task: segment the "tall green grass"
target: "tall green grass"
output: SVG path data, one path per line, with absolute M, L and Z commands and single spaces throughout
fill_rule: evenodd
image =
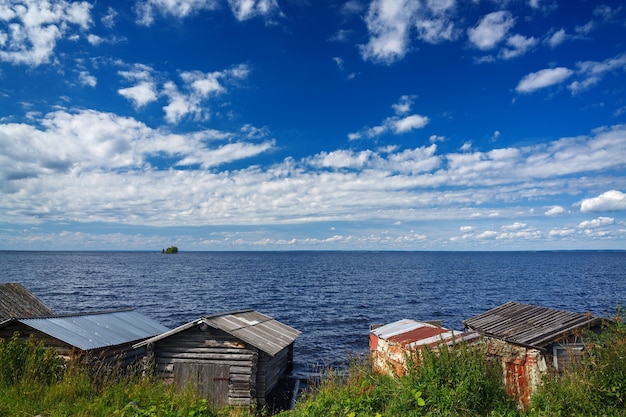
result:
M 346 371 L 329 370 L 324 372 L 319 381 L 296 405 L 295 410 L 283 412 L 280 417 L 366 417 L 429 416 L 550 417 L 589 416 L 626 417 L 626 327 L 620 310 L 614 320 L 607 324 L 603 332 L 586 336 L 587 343 L 582 359 L 566 372 L 547 375 L 532 400 L 529 410 L 521 411 L 505 393 L 500 365 L 487 360 L 481 344 L 471 347 L 460 345 L 438 351 L 423 350 L 419 357 L 410 358 L 407 372 L 401 377 L 383 375 L 373 372 L 368 361 L 357 357 L 350 358 L 350 365 Z M 269 414 L 266 410 L 257 410 L 243 407 L 217 410 L 190 390 L 180 392 L 156 377 L 142 374 L 140 370 L 101 369 L 96 372 L 83 361 L 64 362 L 56 353 L 31 339 L 23 341 L 16 335 L 8 341 L 0 340 L 0 417 L 27 416 L 65 417 L 71 416 L 142 417 L 249 417 Z
M 30 339 L 23 342 L 17 334 L 8 341 L 0 340 L 0 417 L 29 416 L 64 417 L 68 416 L 105 417 L 252 417 L 255 411 L 243 408 L 217 410 L 190 390 L 179 391 L 153 376 L 144 376 L 140 370 L 103 368 L 94 370 L 86 360 L 73 360 L 67 363 L 52 350 Z
M 530 408 L 524 411 L 517 408 L 517 403 L 507 396 L 503 385 L 501 365 L 487 359 L 480 345 L 472 347 L 460 345 L 448 350 L 444 349 L 438 352 L 423 350 L 418 358 L 410 359 L 407 372 L 400 378 L 374 373 L 366 361 L 353 360 L 346 375 L 333 370 L 328 371 L 306 397 L 298 403 L 295 410 L 282 413 L 280 417 L 321 417 L 336 416 L 353 417 L 438 416 L 583 417 L 595 416 L 626 417 L 626 325 L 620 308 L 614 320 L 607 323 L 602 332 L 585 334 L 586 345 L 582 360 L 563 373 L 548 374 L 533 397 Z
M 502 382 L 501 371 L 497 365 L 485 360 L 484 352 L 481 347 L 468 348 L 461 345 L 436 352 L 424 349 L 420 358 L 410 362 L 409 369 L 402 377 L 382 375 L 372 371 L 367 360 L 353 360 L 347 372 L 347 376 L 331 370 L 302 402 L 298 403 L 295 410 L 280 415 L 284 417 L 317 417 L 340 416 L 352 417 L 443 416 L 512 416 L 520 414 L 514 404 L 506 395 Z
M 623 319 L 624 310 L 620 307 L 612 321 L 608 321 L 600 333 L 588 333 L 585 338 L 587 342 L 580 361 L 573 364 L 571 368 L 560 374 L 550 374 L 545 377 L 542 386 L 532 399 L 530 414 L 540 416 L 626 416 L 626 325 Z

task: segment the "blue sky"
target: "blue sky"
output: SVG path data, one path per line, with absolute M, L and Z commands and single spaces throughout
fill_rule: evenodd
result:
M 0 0 L 0 249 L 39 250 L 157 250 L 174 244 L 183 250 L 499 250 L 626 249 L 626 7 L 619 1 L 485 0 L 327 0 L 142 0 L 136 1 Z

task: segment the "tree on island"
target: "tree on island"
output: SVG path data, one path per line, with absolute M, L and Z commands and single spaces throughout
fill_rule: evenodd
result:
M 165 254 L 174 254 L 178 253 L 178 248 L 175 246 L 171 246 L 166 249 L 162 249 L 162 253 Z

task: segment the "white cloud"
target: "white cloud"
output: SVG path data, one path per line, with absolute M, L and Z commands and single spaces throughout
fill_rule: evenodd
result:
M 531 93 L 537 90 L 561 83 L 572 75 L 573 71 L 567 68 L 561 67 L 556 67 L 558 68 L 545 69 L 526 75 L 519 83 L 516 88 L 516 91 L 520 93 Z
M 0 32 L 0 61 L 8 62 L 17 65 L 21 64 L 35 66 L 50 62 L 54 52 L 57 42 L 65 37 L 76 37 L 75 28 L 84 31 L 88 29 L 92 22 L 90 12 L 92 5 L 86 2 L 69 2 L 65 0 L 54 0 L 42 2 L 38 0 L 24 0 L 16 4 L 0 4 L 0 21 L 6 24 L 9 29 L 7 32 Z
M 391 127 L 392 131 L 397 134 L 407 133 L 415 129 L 419 129 L 424 127 L 429 122 L 429 118 L 421 115 L 414 114 L 406 117 L 395 120 L 389 122 Z
M 41 117 L 34 115 L 29 123 L 0 123 L 0 187 L 9 198 L 0 198 L 0 222 L 35 224 L 42 221 L 98 221 L 137 225 L 254 225 L 332 222 L 402 222 L 402 226 L 420 231 L 396 237 L 402 241 L 427 235 L 430 242 L 433 229 L 422 229 L 431 220 L 443 221 L 449 232 L 444 241 L 510 242 L 536 239 L 542 232 L 520 217 L 520 212 L 538 222 L 541 216 L 532 216 L 529 202 L 544 207 L 556 196 L 571 195 L 598 184 L 594 171 L 605 172 L 622 167 L 626 150 L 626 126 L 598 129 L 588 137 L 566 138 L 548 143 L 516 148 L 494 149 L 486 152 L 442 153 L 435 144 L 405 149 L 400 146 L 385 146 L 380 149 L 334 150 L 296 159 L 288 157 L 271 165 L 245 164 L 246 158 L 261 156 L 279 147 L 265 129 L 245 126 L 238 132 L 201 131 L 174 135 L 164 128 L 153 129 L 132 118 L 93 111 L 70 112 L 60 111 Z M 219 165 L 240 160 L 238 169 L 224 169 Z M 585 237 L 590 223 L 577 230 Z M 556 231 L 561 229 L 552 218 L 549 226 Z M 483 234 L 486 224 L 491 226 L 489 232 Z M 463 235 L 452 240 L 455 233 Z
M 25 124 L 0 124 L 0 143 L 4 150 L 0 156 L 3 163 L 0 173 L 4 179 L 24 177 L 29 178 L 52 175 L 77 175 L 83 172 L 95 172 L 99 170 L 142 169 L 153 155 L 167 155 L 174 161 L 174 165 L 198 164 L 206 168 L 256 155 L 273 147 L 273 141 L 266 141 L 260 144 L 251 143 L 237 135 L 206 130 L 184 135 L 178 135 L 150 128 L 135 119 L 89 110 L 74 113 L 60 111 L 46 115 L 40 122 L 44 129 L 40 130 Z M 227 139 L 234 142 L 219 146 L 210 146 L 207 141 L 217 141 Z
M 234 85 L 248 77 L 250 71 L 247 65 L 239 65 L 225 70 L 212 72 L 186 71 L 180 73 L 181 86 L 170 80 L 165 81 L 160 91 L 157 84 L 155 72 L 151 67 L 137 63 L 126 70 L 121 70 L 117 73 L 126 80 L 132 82 L 133 86 L 119 89 L 118 93 L 132 102 L 136 108 L 140 108 L 163 97 L 167 100 L 167 104 L 163 106 L 165 120 L 169 123 L 174 124 L 178 123 L 186 117 L 191 117 L 195 120 L 206 120 L 212 117 L 207 102 L 228 92 L 228 87 Z
M 102 17 L 101 21 L 104 26 L 110 29 L 114 27 L 115 25 L 115 21 L 116 19 L 118 14 L 116 10 L 110 6 L 107 9 L 107 14 Z
M 582 229 L 593 229 L 601 227 L 613 225 L 615 222 L 614 218 L 608 217 L 600 217 L 587 221 L 583 221 L 577 226 Z
M 561 29 L 551 34 L 546 40 L 546 41 L 551 48 L 554 48 L 558 46 L 564 42 L 567 38 L 567 37 L 566 33 L 564 29 Z
M 526 229 L 528 225 L 524 223 L 519 222 L 515 222 L 515 223 L 509 225 L 505 225 L 500 229 L 507 231 L 520 231 L 518 230 Z
M 399 116 L 404 115 L 410 112 L 414 97 L 407 95 L 402 95 L 397 103 L 393 104 L 392 107 L 395 113 Z
M 537 45 L 538 41 L 535 37 L 525 37 L 521 35 L 517 34 L 511 36 L 507 38 L 506 42 L 506 46 L 501 50 L 500 55 L 503 59 L 511 59 L 522 55 L 529 51 L 532 48 Z
M 157 93 L 156 86 L 153 82 L 145 81 L 131 87 L 120 89 L 118 91 L 119 94 L 128 99 L 131 100 L 136 108 L 140 108 L 152 102 L 157 100 Z
M 93 34 L 89 34 L 87 37 L 87 41 L 92 45 L 96 46 L 100 44 L 104 41 L 101 37 L 98 36 Z
M 601 62 L 591 61 L 577 62 L 577 75 L 581 77 L 582 81 L 573 81 L 568 87 L 574 95 L 575 94 L 581 92 L 600 82 L 607 73 L 618 70 L 626 70 L 626 54 L 621 54 L 611 58 L 609 58 Z
M 153 25 L 155 12 L 159 13 L 166 16 L 172 16 L 176 18 L 184 18 L 201 11 L 219 9 L 219 0 L 147 0 L 142 2 L 138 2 L 135 10 L 137 14 L 137 23 L 148 26 Z
M 599 212 L 622 211 L 626 211 L 626 194 L 617 190 L 610 190 L 596 197 L 582 200 L 581 205 L 581 212 Z
M 444 136 L 438 135 L 431 135 L 429 138 L 429 142 L 432 143 L 442 142 L 445 141 L 446 138 Z
M 558 238 L 568 237 L 576 234 L 576 229 L 570 228 L 556 228 L 558 229 L 553 229 L 549 231 L 549 237 L 560 237 Z
M 565 213 L 565 209 L 561 206 L 554 206 L 552 207 L 544 213 L 547 216 L 555 216 L 560 215 Z
M 276 0 L 228 0 L 228 3 L 233 13 L 238 20 L 242 21 L 257 17 L 267 17 L 279 14 L 280 9 Z
M 79 74 L 79 80 L 80 84 L 85 86 L 94 87 L 97 85 L 97 81 L 96 77 L 90 74 L 86 71 L 80 71 Z
M 211 11 L 219 9 L 221 5 L 219 0 L 145 0 L 137 4 L 135 9 L 137 16 L 137 23 L 148 26 L 154 24 L 155 14 L 159 13 L 165 16 L 171 16 L 181 19 L 203 11 Z M 233 14 L 239 21 L 243 21 L 257 17 L 261 17 L 268 18 L 280 14 L 280 9 L 276 0 L 228 0 L 228 4 Z
M 201 106 L 199 97 L 194 95 L 188 95 L 181 93 L 174 82 L 169 81 L 164 84 L 163 93 L 168 99 L 168 104 L 163 107 L 165 115 L 165 120 L 169 123 L 174 124 L 179 123 L 186 115 L 193 114 L 196 120 L 202 120 L 208 117 L 203 111 Z
M 470 42 L 479 49 L 484 50 L 488 50 L 492 49 L 505 38 L 508 32 L 515 25 L 515 20 L 512 14 L 507 11 L 496 11 L 486 15 L 479 21 L 475 27 L 471 28 L 467 31 Z
M 396 134 L 401 134 L 409 132 L 413 130 L 422 128 L 429 123 L 429 118 L 418 114 L 407 115 L 411 110 L 413 97 L 405 95 L 400 98 L 399 102 L 392 106 L 396 115 L 386 118 L 380 125 L 369 128 L 365 128 L 359 132 L 348 133 L 348 139 L 355 140 L 363 137 L 370 138 L 377 137 L 389 132 Z
M 457 39 L 460 35 L 461 31 L 455 25 L 456 0 L 427 0 L 418 10 L 415 26 L 417 31 L 417 35 L 419 39 L 427 43 L 436 44 L 445 41 L 451 41 Z
M 477 239 L 495 239 L 497 236 L 498 238 L 499 233 L 495 231 L 484 231 L 476 236 Z
M 370 4 L 365 20 L 369 34 L 369 40 L 367 44 L 361 46 L 362 59 L 385 63 L 391 63 L 403 58 L 409 46 L 409 35 L 413 17 L 420 4 L 417 0 L 373 0 Z

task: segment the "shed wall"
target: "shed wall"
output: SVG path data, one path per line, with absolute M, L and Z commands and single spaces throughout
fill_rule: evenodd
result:
M 542 351 L 537 349 L 511 344 L 499 339 L 487 337 L 485 339 L 486 352 L 488 356 L 499 360 L 502 368 L 503 376 L 503 380 L 508 394 L 514 397 L 522 408 L 527 408 L 530 402 L 531 397 L 541 383 L 541 379 L 548 369 L 545 356 Z
M 253 405 L 258 395 L 257 388 L 257 381 L 259 354 L 257 349 L 222 331 L 214 329 L 208 326 L 195 326 L 189 329 L 157 341 L 148 353 L 148 359 L 153 360 L 157 374 L 169 382 L 173 382 L 179 385 L 186 383 L 196 383 L 200 381 L 175 381 L 175 370 L 186 366 L 185 364 L 224 366 L 228 366 L 228 374 L 222 378 L 227 378 L 228 385 L 227 398 L 216 396 L 208 397 L 218 405 Z M 213 388 L 209 387 L 207 392 L 216 392 Z M 209 386 L 217 381 L 208 381 Z

